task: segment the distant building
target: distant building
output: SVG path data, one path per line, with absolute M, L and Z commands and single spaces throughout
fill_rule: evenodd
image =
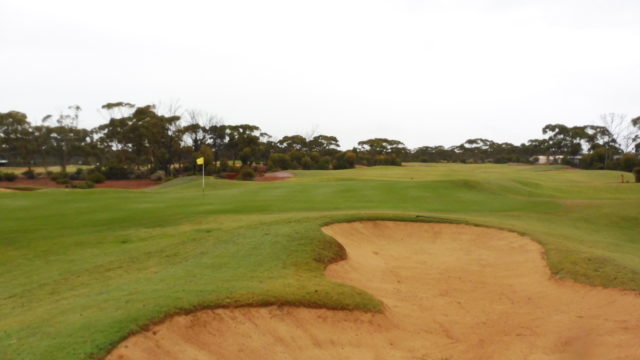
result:
M 574 164 L 578 164 L 582 157 L 583 156 L 569 156 L 559 155 L 553 156 L 541 155 L 537 155 L 539 156 L 534 156 L 529 159 L 535 164 L 543 165 L 556 164 L 569 163 Z
M 557 164 L 561 163 L 564 157 L 564 156 L 561 155 L 557 156 L 537 155 L 530 158 L 530 159 L 534 164 L 545 165 L 553 164 Z

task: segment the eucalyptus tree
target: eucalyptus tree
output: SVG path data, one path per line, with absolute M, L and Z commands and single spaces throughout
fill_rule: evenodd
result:
M 239 159 L 242 161 L 243 165 L 251 163 L 255 157 L 256 151 L 259 147 L 262 134 L 260 127 L 248 124 L 243 124 L 239 125 L 233 125 L 227 126 L 227 144 L 226 148 L 234 162 Z M 241 152 L 242 154 L 242 158 L 240 158 Z
M 307 149 L 311 152 L 316 152 L 322 155 L 330 155 L 335 153 L 339 151 L 340 146 L 337 137 L 333 136 L 323 135 L 316 135 L 307 141 Z
M 50 140 L 50 154 L 58 160 L 62 172 L 66 172 L 70 160 L 72 156 L 83 156 L 86 150 L 84 147 L 89 137 L 90 133 L 87 129 L 78 128 L 79 116 L 82 109 L 77 105 L 68 106 L 68 112 L 60 112 L 55 119 L 52 115 L 48 115 L 43 118 L 43 126 L 51 122 L 55 123 L 50 128 L 48 133 Z
M 280 148 L 282 152 L 303 151 L 307 151 L 307 140 L 304 136 L 298 135 L 288 135 L 290 136 L 285 136 L 276 142 Z
M 408 152 L 408 151 L 404 144 L 398 140 L 383 138 L 374 138 L 358 142 L 358 147 L 356 150 L 358 154 L 359 161 L 364 162 L 368 165 L 401 165 L 401 161 Z
M 33 131 L 30 124 L 27 119 L 27 115 L 21 112 L 15 111 L 10 111 L 5 113 L 0 113 L 0 153 L 1 153 L 17 162 L 27 165 L 30 169 L 33 162 L 36 149 L 32 140 L 33 135 Z

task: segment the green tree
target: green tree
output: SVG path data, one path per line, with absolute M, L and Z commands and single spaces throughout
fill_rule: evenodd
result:
M 368 165 L 401 165 L 401 159 L 409 152 L 401 141 L 383 138 L 374 138 L 358 142 L 358 146 L 357 153 L 359 158 Z
M 55 120 L 55 126 L 50 127 L 51 151 L 52 155 L 56 157 L 63 173 L 65 173 L 71 157 L 75 155 L 80 156 L 84 155 L 86 149 L 84 146 L 89 136 L 89 130 L 78 128 L 79 114 L 82 109 L 77 105 L 68 106 L 69 113 L 61 112 Z M 43 123 L 46 123 L 54 117 L 49 115 L 43 119 Z
M 36 149 L 32 140 L 33 136 L 33 131 L 30 124 L 27 119 L 27 115 L 21 112 L 15 111 L 10 111 L 6 113 L 0 113 L 0 150 L 6 156 L 26 165 L 31 169 Z
M 298 135 L 291 135 L 289 136 L 285 136 L 278 141 L 277 143 L 283 152 L 289 153 L 295 150 L 298 151 L 303 151 L 307 149 L 307 141 L 304 136 Z
M 240 125 L 227 126 L 227 149 L 234 163 L 238 160 L 241 152 L 245 151 L 245 154 L 250 153 L 250 157 L 245 159 L 248 163 L 253 161 L 254 150 L 259 147 L 261 134 L 258 126 L 246 124 Z

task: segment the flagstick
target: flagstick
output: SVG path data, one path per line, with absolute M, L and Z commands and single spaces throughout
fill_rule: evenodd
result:
M 204 197 L 205 187 L 204 174 L 204 170 L 205 166 L 203 162 L 202 167 L 202 189 L 203 195 Z

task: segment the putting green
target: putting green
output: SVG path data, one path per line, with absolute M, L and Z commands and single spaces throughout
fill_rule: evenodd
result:
M 207 179 L 207 194 L 201 194 L 199 178 L 181 178 L 150 190 L 52 190 L 4 193 L 0 198 L 0 359 L 83 359 L 102 356 L 129 334 L 172 313 L 214 306 L 285 304 L 347 309 L 380 310 L 380 301 L 361 290 L 329 280 L 322 274 L 326 264 L 344 257 L 344 250 L 319 229 L 327 223 L 360 219 L 386 219 L 434 221 L 433 217 L 470 222 L 524 233 L 545 246 L 551 271 L 560 277 L 596 285 L 640 290 L 640 185 L 616 183 L 619 171 L 567 171 L 561 167 L 488 165 L 427 165 L 418 167 L 381 167 L 335 171 L 297 171 L 295 178 L 282 182 L 254 183 Z

